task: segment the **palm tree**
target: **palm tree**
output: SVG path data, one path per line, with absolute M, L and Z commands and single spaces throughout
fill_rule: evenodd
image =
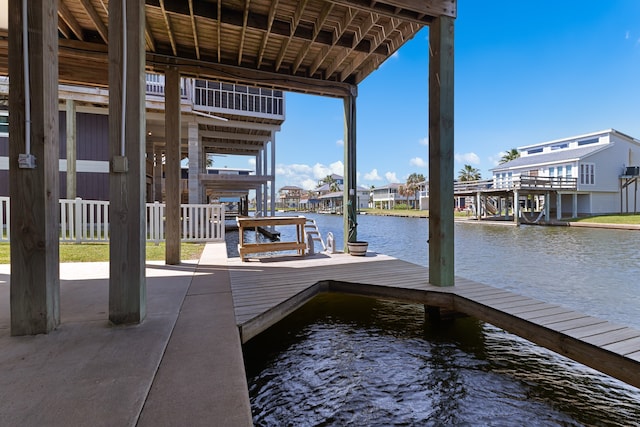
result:
M 499 164 L 503 164 L 511 161 L 516 159 L 520 157 L 520 153 L 516 148 L 512 148 L 512 149 L 505 153 L 501 158 L 499 162 Z
M 400 185 L 398 188 L 398 192 L 399 196 L 403 198 L 407 198 L 407 202 L 406 205 L 408 205 L 408 197 L 410 194 L 408 187 L 405 185 Z
M 321 186 L 325 184 L 327 184 L 331 185 L 331 184 L 336 182 L 332 175 L 328 175 L 320 181 L 319 186 Z
M 460 182 L 471 181 L 476 181 L 481 179 L 481 174 L 479 169 L 475 168 L 468 164 L 465 164 L 463 169 L 460 169 L 458 178 Z
M 426 178 L 421 174 L 413 173 L 408 176 L 406 183 L 406 186 L 408 193 L 414 196 L 414 208 L 417 209 L 418 205 L 418 196 L 420 188 L 420 184 L 424 182 Z

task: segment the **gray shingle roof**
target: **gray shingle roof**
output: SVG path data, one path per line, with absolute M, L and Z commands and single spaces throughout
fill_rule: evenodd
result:
M 573 149 L 567 149 L 521 157 L 506 163 L 497 166 L 490 170 L 497 171 L 518 168 L 529 165 L 535 165 L 545 163 L 552 163 L 566 161 L 575 159 L 579 159 L 602 149 L 609 147 L 611 145 L 601 145 L 599 144 L 594 146 L 586 146 Z

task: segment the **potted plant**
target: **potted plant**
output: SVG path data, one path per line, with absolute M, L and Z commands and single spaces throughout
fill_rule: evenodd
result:
M 368 242 L 364 241 L 357 241 L 357 230 L 356 213 L 350 200 L 347 205 L 348 210 L 349 228 L 349 232 L 347 244 L 347 249 L 349 254 L 355 256 L 365 256 L 368 248 Z

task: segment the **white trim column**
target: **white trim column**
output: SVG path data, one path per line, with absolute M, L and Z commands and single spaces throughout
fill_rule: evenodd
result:
M 165 263 L 169 265 L 179 265 L 181 260 L 181 251 L 180 208 L 182 195 L 181 186 L 181 168 L 180 161 L 181 147 L 180 74 L 178 68 L 174 66 L 168 66 L 165 70 L 165 137 L 166 149 L 165 176 L 166 208 L 165 212 L 166 222 L 165 234 L 166 238 Z
M 162 202 L 162 172 L 163 168 L 162 161 L 162 149 L 158 146 L 154 144 L 153 152 L 154 156 L 153 175 L 153 200 L 158 202 Z
M 76 108 L 75 101 L 71 99 L 67 99 L 66 102 L 66 180 L 66 199 L 75 199 L 77 191 L 76 166 L 77 154 L 76 121 Z
M 275 185 L 276 173 L 276 136 L 275 131 L 271 131 L 271 166 L 270 173 L 271 179 L 270 183 L 271 187 L 271 216 L 275 215 L 275 211 L 276 189 Z
M 188 177 L 188 195 L 190 204 L 200 204 L 204 203 L 204 193 L 199 181 L 199 175 L 203 173 L 206 165 L 206 156 L 203 151 L 201 144 L 201 139 L 199 136 L 198 122 L 190 122 L 188 125 L 188 154 L 189 164 L 188 168 L 189 172 Z

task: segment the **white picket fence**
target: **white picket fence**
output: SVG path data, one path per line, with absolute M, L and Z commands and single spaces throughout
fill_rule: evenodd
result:
M 103 201 L 77 199 L 60 199 L 60 241 L 67 242 L 107 242 L 109 238 L 109 201 Z M 182 204 L 181 209 L 181 241 L 187 242 L 225 241 L 225 216 L 224 205 L 204 204 Z M 165 240 L 165 204 L 156 202 L 146 204 L 146 231 L 147 241 L 158 243 Z M 6 197 L 0 197 L 0 242 L 8 242 L 10 238 L 10 199 Z

